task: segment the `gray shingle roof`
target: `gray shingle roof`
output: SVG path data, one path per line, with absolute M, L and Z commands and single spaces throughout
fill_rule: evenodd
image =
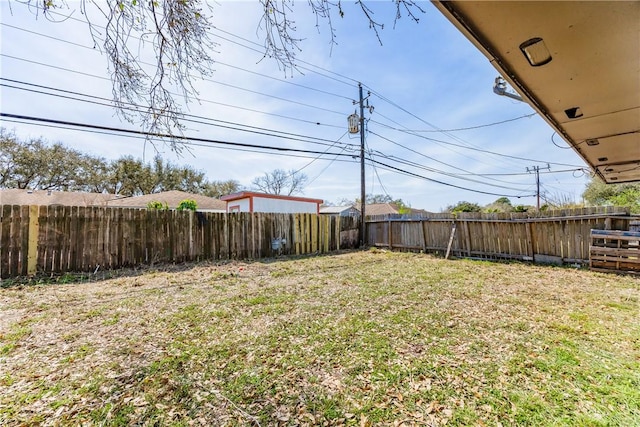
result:
M 77 192 L 53 191 L 45 190 L 10 189 L 0 189 L 0 204 L 9 205 L 52 205 L 75 206 L 107 206 L 107 202 L 118 197 L 112 194 Z
M 113 207 L 126 207 L 147 208 L 148 203 L 156 201 L 167 204 L 169 208 L 177 208 L 180 202 L 186 199 L 195 200 L 197 205 L 197 210 L 208 210 L 226 212 L 226 202 L 206 196 L 175 190 L 152 194 L 115 199 L 108 202 L 108 206 Z

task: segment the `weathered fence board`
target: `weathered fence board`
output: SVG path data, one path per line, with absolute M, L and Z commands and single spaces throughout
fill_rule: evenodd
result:
M 453 214 L 428 214 L 421 218 L 367 218 L 366 236 L 369 245 L 400 250 L 420 250 L 445 254 L 448 248 L 452 225 L 456 223 L 457 229 L 450 248 L 451 253 L 457 256 L 496 259 L 512 259 L 551 263 L 589 263 L 589 237 L 591 229 L 603 229 L 608 228 L 627 229 L 630 219 L 628 209 L 607 207 L 557 211 L 545 213 L 482 214 L 478 213 L 451 215 Z
M 304 254 L 354 248 L 357 242 L 358 219 L 302 214 L 235 213 L 231 214 L 182 211 L 121 208 L 46 206 L 33 207 L 25 206 L 0 205 L 0 277 L 5 278 L 38 273 L 57 273 L 69 271 L 91 271 L 162 262 L 178 262 L 207 259 L 256 259 L 281 255 Z M 36 269 L 28 272 L 28 265 Z M 39 225 L 34 228 L 30 221 Z

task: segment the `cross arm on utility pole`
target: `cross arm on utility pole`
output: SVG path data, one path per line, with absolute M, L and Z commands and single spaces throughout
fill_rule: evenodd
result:
M 529 173 L 535 173 L 536 177 L 536 186 L 537 206 L 537 210 L 540 210 L 540 180 L 539 176 L 541 167 L 537 165 L 535 165 L 530 168 L 531 167 L 526 167 L 526 171 Z M 548 163 L 547 166 L 542 168 L 544 170 L 550 170 L 550 166 Z

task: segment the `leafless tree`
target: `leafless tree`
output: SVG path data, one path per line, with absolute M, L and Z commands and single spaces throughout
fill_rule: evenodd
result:
M 272 171 L 254 179 L 252 183 L 253 188 L 264 193 L 289 196 L 302 193 L 304 186 L 308 180 L 306 174 L 293 170 L 287 171 L 280 169 L 276 169 Z
M 101 49 L 107 57 L 113 85 L 113 99 L 120 115 L 130 122 L 140 121 L 147 132 L 154 136 L 170 136 L 172 149 L 181 149 L 180 139 L 183 130 L 180 96 L 187 103 L 199 97 L 193 85 L 194 79 L 211 74 L 216 43 L 210 37 L 214 10 L 206 0 L 80 0 L 78 10 L 88 25 L 90 36 L 95 46 Z M 273 58 L 286 73 L 295 70 L 296 53 L 300 51 L 301 39 L 296 36 L 296 24 L 293 19 L 294 0 L 260 0 L 259 4 L 262 8 L 262 18 L 258 26 L 258 32 L 264 35 L 265 58 Z M 76 17 L 75 3 L 64 0 L 12 0 L 27 5 L 37 16 L 41 15 L 50 20 L 63 22 L 70 17 Z M 336 37 L 332 21 L 333 15 L 345 16 L 341 0 L 307 0 L 319 28 L 322 22 L 327 24 L 332 45 Z M 404 15 L 417 22 L 419 13 L 425 13 L 417 0 L 393 0 L 397 9 L 394 23 Z M 376 20 L 365 1 L 356 0 L 375 36 L 381 41 L 379 30 L 383 29 L 383 24 Z M 140 55 L 149 46 L 152 50 L 154 62 L 149 65 Z

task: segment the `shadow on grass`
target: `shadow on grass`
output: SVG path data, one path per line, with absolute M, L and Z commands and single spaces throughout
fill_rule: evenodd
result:
M 187 272 L 197 268 L 217 267 L 224 266 L 259 264 L 272 264 L 311 258 L 336 256 L 341 254 L 358 252 L 358 249 L 336 251 L 328 253 L 314 253 L 302 255 L 283 255 L 269 258 L 253 259 L 237 259 L 189 261 L 178 263 L 154 263 L 153 265 L 141 264 L 137 266 L 105 270 L 98 268 L 92 272 L 37 273 L 31 276 L 22 276 L 10 278 L 0 279 L 0 288 L 18 288 L 32 286 L 70 284 L 81 284 L 104 281 L 119 278 L 133 278 L 152 273 L 168 273 Z

